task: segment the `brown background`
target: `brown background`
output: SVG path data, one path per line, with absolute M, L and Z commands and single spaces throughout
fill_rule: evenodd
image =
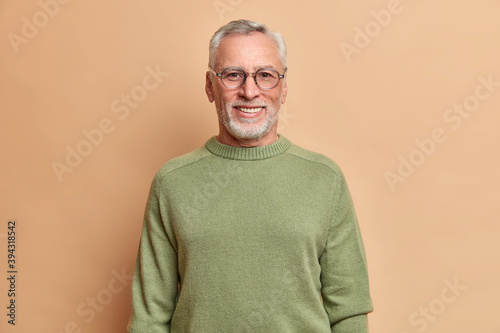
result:
M 148 189 L 154 173 L 167 160 L 197 148 L 218 131 L 214 106 L 208 103 L 204 91 L 204 77 L 208 60 L 208 42 L 215 29 L 232 19 L 246 18 L 262 22 L 283 33 L 289 49 L 288 98 L 280 118 L 280 132 L 300 146 L 327 154 L 342 167 L 350 184 L 365 242 L 375 312 L 369 316 L 371 333 L 454 332 L 499 333 L 498 312 L 500 308 L 498 174 L 500 85 L 477 88 L 481 78 L 500 83 L 500 1 L 490 0 L 471 1 L 387 0 L 365 1 L 266 1 L 262 0 L 178 1 L 68 1 L 55 7 L 55 1 L 0 1 L 0 103 L 1 163 L 0 168 L 1 332 L 89 332 L 124 333 L 131 303 L 128 276 L 132 274 Z M 16 326 L 7 325 L 6 236 L 8 219 L 17 219 L 18 290 Z M 88 154 L 58 179 L 52 163 L 65 164 L 68 146 Z M 167 73 L 151 91 L 140 88 L 150 69 Z M 83 131 L 91 131 L 104 122 L 108 132 L 94 137 L 95 144 L 88 146 Z M 139 101 L 126 116 L 120 97 L 133 92 Z M 460 116 L 449 109 L 467 102 L 471 111 Z M 392 10 L 390 20 L 381 13 L 377 24 L 373 12 Z M 348 56 L 340 49 L 348 44 L 358 49 Z M 399 173 L 403 174 L 392 186 L 385 177 Z M 417 166 L 410 168 L 401 159 L 411 159 Z M 451 290 L 448 284 L 460 284 L 461 289 Z M 429 144 L 435 130 L 437 143 Z M 414 140 L 426 143 L 421 149 Z M 359 31 L 369 29 L 365 37 Z

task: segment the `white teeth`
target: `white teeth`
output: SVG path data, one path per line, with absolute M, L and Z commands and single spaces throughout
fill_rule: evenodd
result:
M 259 108 L 237 108 L 240 110 L 247 113 L 256 113 L 260 111 L 261 109 L 262 111 L 262 107 L 257 107 Z

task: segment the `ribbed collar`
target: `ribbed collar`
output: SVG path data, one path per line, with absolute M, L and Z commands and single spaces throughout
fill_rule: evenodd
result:
M 205 147 L 213 154 L 224 158 L 236 160 L 258 160 L 270 158 L 281 154 L 290 148 L 292 144 L 288 139 L 281 135 L 279 135 L 279 139 L 275 142 L 266 146 L 254 147 L 240 147 L 223 144 L 218 141 L 217 140 L 215 135 L 206 142 Z

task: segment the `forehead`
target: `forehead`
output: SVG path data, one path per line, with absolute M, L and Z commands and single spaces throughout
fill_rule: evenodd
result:
M 216 56 L 216 66 L 222 69 L 228 67 L 241 67 L 248 70 L 265 66 L 271 66 L 275 68 L 281 68 L 281 63 L 279 57 L 278 47 L 271 38 L 260 32 L 256 32 L 251 34 L 232 34 L 227 36 L 222 39 L 219 45 Z

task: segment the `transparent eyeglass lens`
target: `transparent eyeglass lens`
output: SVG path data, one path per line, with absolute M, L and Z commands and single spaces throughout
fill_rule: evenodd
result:
M 279 76 L 278 72 L 272 69 L 260 69 L 254 74 L 257 80 L 258 85 L 263 88 L 274 88 L 278 84 L 279 80 Z M 234 69 L 225 69 L 222 74 L 222 79 L 224 83 L 227 87 L 238 87 L 242 85 L 245 79 L 245 74 L 242 70 Z

